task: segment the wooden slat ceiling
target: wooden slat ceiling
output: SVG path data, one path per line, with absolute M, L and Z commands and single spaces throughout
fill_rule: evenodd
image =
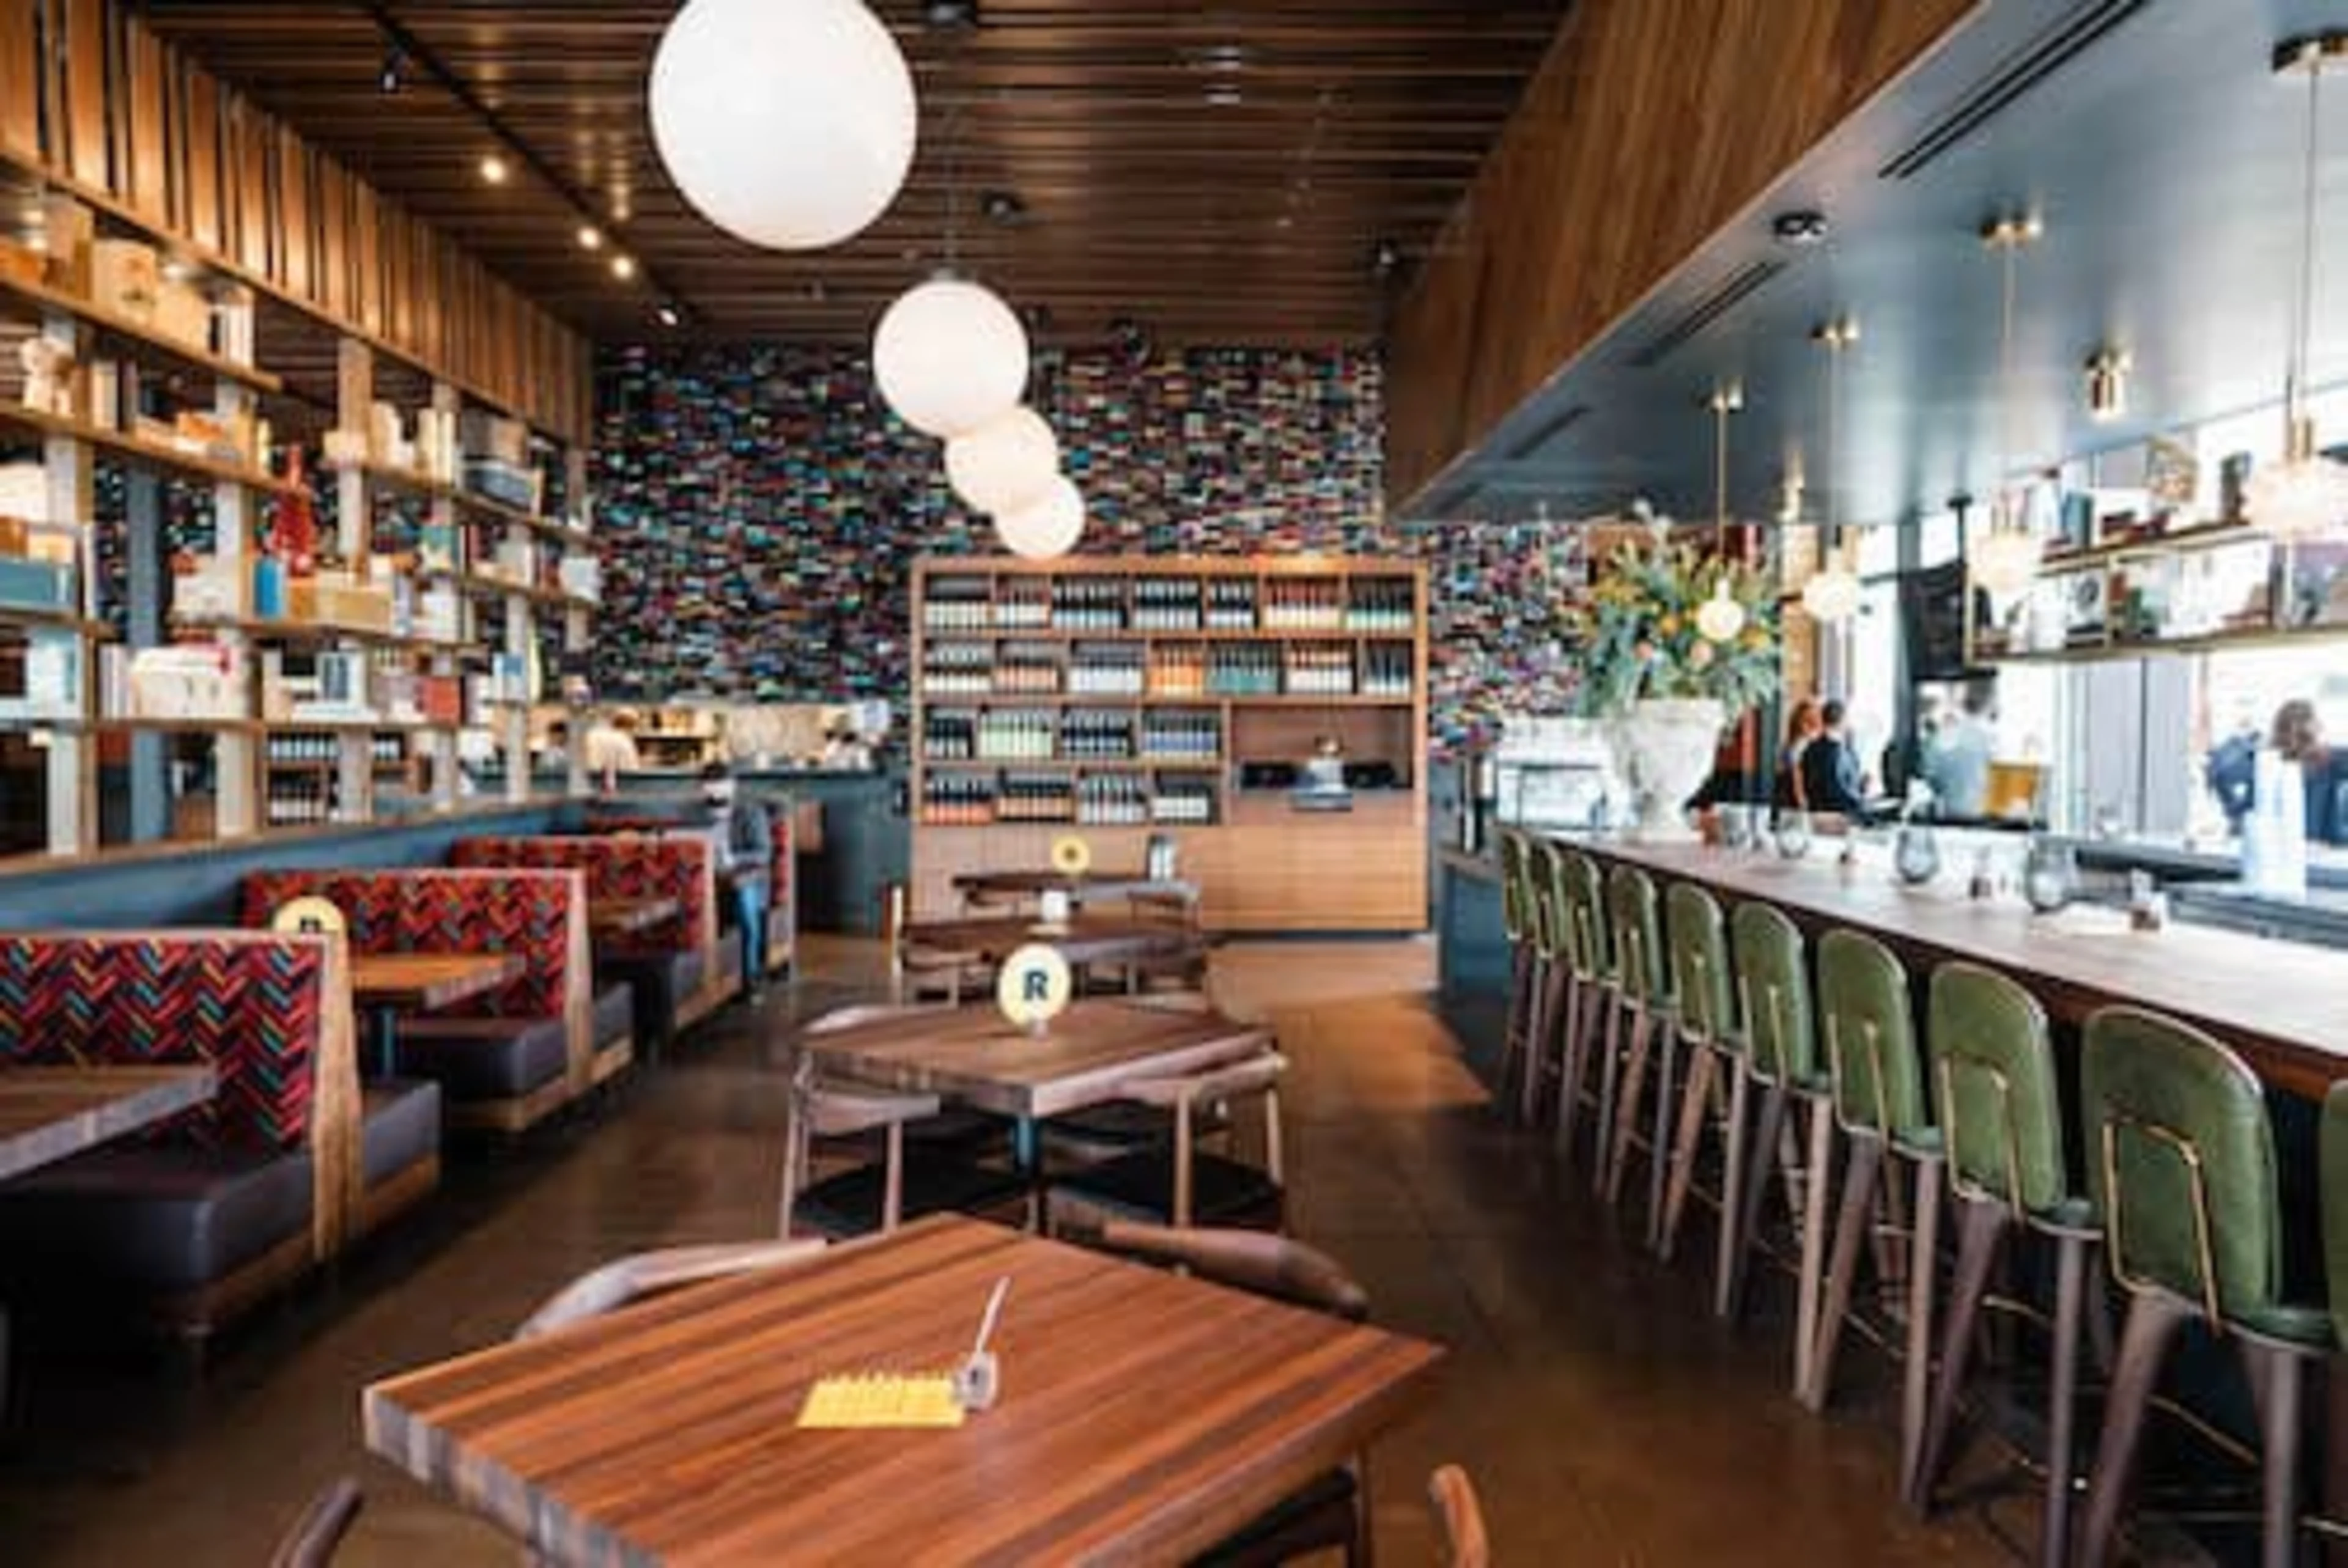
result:
M 525 169 L 501 190 L 482 183 L 477 165 L 495 146 L 479 118 L 412 62 L 397 93 L 379 87 L 388 50 L 380 11 L 449 71 L 563 180 L 590 197 L 652 278 L 689 307 L 691 333 L 705 338 L 862 341 L 885 303 L 937 261 L 947 222 L 950 168 L 959 163 L 962 263 L 1024 308 L 1040 307 L 1047 340 L 1091 341 L 1128 317 L 1162 343 L 1270 343 L 1371 340 L 1388 302 L 1459 198 L 1555 33 L 1569 0 L 1255 0 L 1198 7 L 1041 0 L 990 0 L 974 33 L 925 29 L 921 0 L 880 0 L 914 68 L 922 108 L 922 144 L 908 188 L 875 228 L 837 251 L 788 257 L 737 243 L 693 215 L 668 183 L 651 145 L 643 89 L 653 50 L 676 1 L 534 4 L 427 0 L 374 6 L 327 0 L 301 7 L 265 0 L 146 0 L 153 23 L 422 215 L 447 225 L 506 275 L 600 339 L 654 336 L 652 288 L 620 284 L 573 238 L 579 220 L 555 190 Z M 1025 217 L 1000 226 L 979 215 L 982 192 L 1015 193 Z M 1399 247 L 1402 268 L 1381 278 L 1371 262 L 1381 241 Z

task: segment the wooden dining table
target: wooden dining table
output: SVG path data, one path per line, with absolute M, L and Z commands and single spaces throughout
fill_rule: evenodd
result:
M 1020 947 L 1036 943 L 1055 948 L 1071 966 L 1180 956 L 1199 942 L 1198 933 L 1185 926 L 1079 911 L 1064 923 L 1048 926 L 1025 917 L 992 917 L 909 924 L 902 932 L 903 945 L 917 953 L 981 966 L 997 966 Z
M 600 897 L 590 900 L 589 919 L 592 939 L 602 942 L 654 928 L 678 917 L 683 905 L 674 897 Z
M 507 985 L 526 973 L 526 961 L 518 954 L 492 953 L 402 952 L 358 954 L 350 959 L 354 999 L 372 1012 L 379 1073 L 387 1078 L 396 1072 L 397 1021 L 402 1011 L 436 1011 Z
M 2056 1020 L 2075 1025 L 2099 1008 L 2123 1002 L 2157 1009 L 2200 1028 L 2237 1049 L 2265 1081 L 2286 1092 L 2320 1101 L 2348 1067 L 2348 954 L 2172 920 L 2157 930 L 2135 930 L 2124 910 L 2082 904 L 2041 916 L 2014 897 L 1969 898 L 1962 876 L 1948 874 L 1919 886 L 1902 884 L 1888 862 L 1869 855 L 1847 863 L 1828 845 L 1792 860 L 1768 851 L 1594 838 L 1572 841 L 1602 861 L 1638 866 L 1663 879 L 1693 881 L 1732 902 L 1749 899 L 1774 905 L 1814 935 L 1840 925 L 1876 936 L 1919 969 L 1956 958 L 2003 970 L 2031 990 Z
M 1440 1347 L 965 1218 L 938 1217 L 766 1271 L 687 1289 L 541 1338 L 503 1345 L 372 1384 L 361 1398 L 369 1450 L 559 1564 L 762 1568 L 791 1563 L 1049 1563 L 1178 1562 L 1210 1546 L 1371 1445 L 1429 1396 L 1443 1353 Z M 996 1281 L 1010 1282 L 992 1347 L 1000 1358 L 1000 1400 L 953 1430 L 816 1430 L 795 1421 L 811 1383 L 829 1374 L 948 1369 L 968 1349 Z
M 978 903 L 1032 901 L 1047 893 L 1065 893 L 1073 905 L 1154 897 L 1189 903 L 1196 903 L 1200 892 L 1195 883 L 1179 879 L 1153 878 L 1142 874 L 1113 874 L 1095 872 L 1070 875 L 1049 869 L 1014 869 L 961 874 L 953 878 L 953 887 L 963 899 Z
M 210 1064 L 143 1066 L 0 1066 L 0 1182 L 152 1124 L 206 1102 L 217 1092 L 217 1072 Z

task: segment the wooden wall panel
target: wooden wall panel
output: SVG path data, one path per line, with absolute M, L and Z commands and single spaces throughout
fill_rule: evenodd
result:
M 37 155 L 39 138 L 39 111 L 43 85 L 37 49 L 36 0 L 0 0 L 0 149 L 26 159 Z
M 349 241 L 352 223 L 349 179 L 335 160 L 321 156 L 313 156 L 317 210 L 315 228 L 317 281 L 313 295 L 323 309 L 340 319 L 356 322 L 350 269 L 354 258 Z
M 209 74 L 183 69 L 183 125 L 187 138 L 183 159 L 184 179 L 181 221 L 190 236 L 204 250 L 224 253 L 227 250 L 221 202 L 221 138 L 219 93 Z
M 230 97 L 230 167 L 236 193 L 237 244 L 231 255 L 242 268 L 264 277 L 274 277 L 273 238 L 275 234 L 274 205 L 271 194 L 271 132 L 265 116 L 241 96 Z
M 1962 23 L 1977 6 L 1968 0 L 1581 0 L 1394 320 L 1390 333 L 1387 495 L 1397 505 L 1410 498 L 1627 311 L 1838 124 Z
M 73 178 L 97 189 L 110 190 L 107 108 L 108 7 L 105 0 L 66 0 L 61 9 L 64 30 L 62 43 L 67 111 L 63 129 L 67 142 L 58 161 Z
M 167 224 L 171 221 L 167 125 L 170 108 L 162 46 L 150 32 L 133 22 L 125 27 L 120 58 L 123 67 L 112 102 L 118 146 L 123 154 L 116 188 L 136 213 L 149 223 Z

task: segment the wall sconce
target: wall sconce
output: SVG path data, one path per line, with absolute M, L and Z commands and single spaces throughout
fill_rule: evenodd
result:
M 2092 419 L 2101 423 L 2123 416 L 2127 408 L 2127 379 L 2132 369 L 2132 357 L 2124 351 L 2103 348 L 2091 357 L 2085 365 L 2088 412 Z

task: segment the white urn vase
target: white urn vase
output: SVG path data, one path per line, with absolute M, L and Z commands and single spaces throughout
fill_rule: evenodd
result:
M 1611 731 L 1619 772 L 1632 793 L 1633 836 L 1651 842 L 1687 841 L 1695 837 L 1682 806 L 1704 783 L 1712 770 L 1719 737 L 1726 723 L 1725 706 L 1716 699 L 1643 699 L 1612 722 Z

